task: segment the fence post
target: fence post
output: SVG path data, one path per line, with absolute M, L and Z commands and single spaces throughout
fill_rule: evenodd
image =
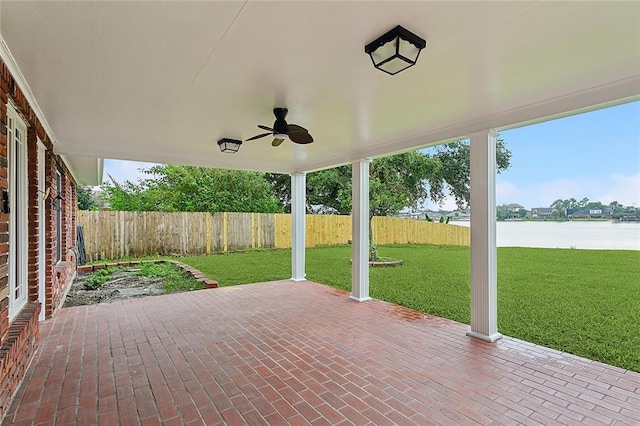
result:
M 255 230 L 255 213 L 251 212 L 253 213 L 250 213 L 250 217 L 251 235 L 251 248 L 255 248 L 256 247 Z
M 257 227 L 258 231 L 257 236 L 257 245 L 258 247 L 262 247 L 262 231 L 263 233 L 261 219 L 262 218 L 262 214 L 258 214 L 257 217 L 258 226 Z
M 224 211 L 223 216 L 223 252 L 227 252 L 228 250 L 228 213 Z
M 211 213 L 207 213 L 206 216 L 206 254 L 210 254 L 211 252 Z

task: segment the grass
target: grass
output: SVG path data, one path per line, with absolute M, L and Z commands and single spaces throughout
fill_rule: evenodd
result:
M 640 251 L 630 251 L 519 248 L 498 248 L 498 305 L 499 331 L 503 334 L 631 370 L 640 372 Z M 381 255 L 405 261 L 399 268 L 370 268 L 370 292 L 372 297 L 464 323 L 470 323 L 470 253 L 468 247 L 400 245 L 379 247 Z M 290 250 L 278 250 L 181 258 L 183 262 L 195 267 L 224 286 L 290 278 Z M 351 246 L 335 246 L 307 249 L 306 268 L 308 280 L 347 290 L 351 289 Z
M 177 258 L 182 262 L 196 268 L 208 277 L 217 280 L 220 286 L 229 286 L 256 282 L 277 280 L 291 278 L 291 268 L 290 264 L 291 254 L 290 250 L 272 250 L 268 251 L 260 250 L 254 251 L 233 253 L 205 256 L 190 256 Z

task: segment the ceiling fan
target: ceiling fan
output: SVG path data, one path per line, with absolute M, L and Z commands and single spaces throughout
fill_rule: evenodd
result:
M 268 133 L 259 134 L 246 140 L 249 141 L 259 139 L 273 134 L 274 139 L 271 144 L 274 148 L 280 145 L 288 138 L 293 142 L 299 144 L 308 144 L 314 142 L 313 137 L 309 134 L 308 130 L 298 125 L 292 124 L 288 124 L 285 120 L 288 110 L 285 108 L 274 108 L 273 112 L 276 118 L 272 128 L 262 125 L 258 125 L 259 128 L 268 131 Z

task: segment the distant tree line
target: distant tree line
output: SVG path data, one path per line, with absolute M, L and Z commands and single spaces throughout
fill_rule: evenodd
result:
M 555 219 L 573 218 L 576 214 L 582 216 L 591 215 L 590 212 L 602 212 L 593 215 L 620 220 L 625 219 L 637 220 L 640 216 L 640 208 L 633 206 L 625 206 L 617 201 L 613 201 L 608 204 L 604 204 L 598 201 L 591 201 L 585 197 L 579 201 L 574 198 L 564 199 L 557 199 L 548 207 L 551 211 L 549 217 Z M 526 218 L 531 217 L 532 211 L 524 208 L 515 208 L 513 204 L 505 204 L 496 206 L 497 220 L 506 220 L 518 218 Z
M 636 215 L 640 216 L 640 208 L 633 206 L 625 206 L 617 201 L 613 201 L 606 205 L 598 201 L 591 201 L 586 197 L 579 201 L 574 198 L 566 199 L 567 200 L 559 199 L 555 200 L 549 207 L 553 209 L 553 216 L 557 218 L 562 218 L 569 217 L 581 210 L 600 210 L 611 214 L 612 218 L 616 219 L 620 219 L 625 215 Z

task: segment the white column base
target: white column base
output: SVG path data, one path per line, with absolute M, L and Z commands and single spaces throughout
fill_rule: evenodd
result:
M 364 302 L 372 300 L 372 298 L 370 297 L 358 297 L 350 294 L 349 299 L 358 302 Z
M 294 277 L 290 278 L 290 281 L 296 282 L 300 282 L 309 281 L 305 278 L 292 278 Z
M 503 335 L 499 333 L 495 333 L 490 335 L 488 335 L 474 331 L 467 331 L 466 335 L 471 337 L 480 339 L 491 343 L 496 341 L 502 338 L 504 336 Z

